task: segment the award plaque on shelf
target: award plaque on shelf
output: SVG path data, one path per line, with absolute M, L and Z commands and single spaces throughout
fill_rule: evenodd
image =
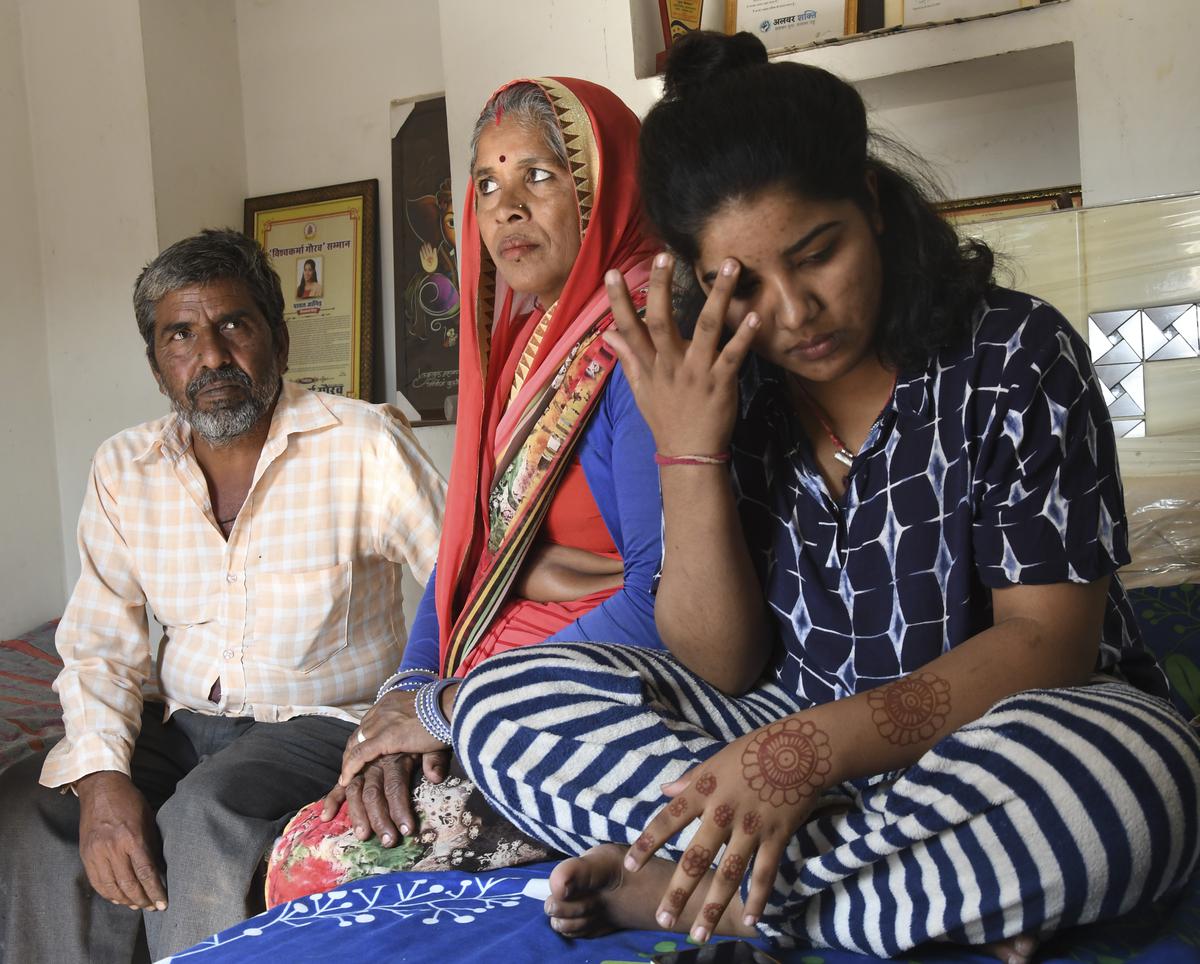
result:
M 726 33 L 744 31 L 755 33 L 770 51 L 793 48 L 847 35 L 856 19 L 857 0 L 757 0 L 726 0 Z
M 664 39 L 664 50 L 656 57 L 656 69 L 661 73 L 668 52 L 675 41 L 688 33 L 700 29 L 703 6 L 703 0 L 658 0 L 659 9 Z

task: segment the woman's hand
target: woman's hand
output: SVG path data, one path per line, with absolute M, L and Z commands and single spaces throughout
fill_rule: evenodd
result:
M 624 568 L 622 561 L 577 548 L 548 543 L 540 543 L 531 549 L 514 584 L 514 593 L 521 598 L 541 602 L 561 602 L 578 600 L 596 592 L 618 588 L 623 584 Z
M 336 785 L 324 799 L 321 820 L 328 821 L 335 816 L 345 801 L 348 806 L 348 815 L 355 834 L 362 841 L 376 834 L 385 848 L 393 847 L 404 836 L 415 834 L 419 829 L 411 794 L 414 778 L 423 771 L 428 783 L 441 783 L 449 769 L 449 752 L 444 749 L 423 754 L 391 754 L 380 757 L 369 764 L 345 786 Z
M 630 872 L 639 869 L 666 840 L 698 818 L 701 823 L 680 861 L 654 916 L 664 929 L 672 929 L 694 890 L 710 869 L 714 855 L 726 844 L 725 853 L 708 889 L 703 908 L 689 931 L 693 940 L 707 940 L 753 862 L 750 891 L 745 902 L 743 924 L 753 927 L 761 915 L 789 840 L 809 816 L 823 788 L 834 782 L 832 751 L 828 736 L 807 713 L 787 717 L 745 735 L 662 789 L 673 800 L 656 815 L 626 855 L 625 866 Z
M 387 694 L 368 710 L 357 729 L 349 737 L 343 757 L 343 766 L 337 784 L 345 789 L 365 766 L 380 757 L 396 754 L 426 754 L 448 749 L 447 745 L 434 738 L 417 719 L 414 705 L 415 691 L 394 691 Z M 456 685 L 442 691 L 442 704 L 452 706 Z
M 620 272 L 608 271 L 605 281 L 618 332 L 605 334 L 622 364 L 640 410 L 649 425 L 660 453 L 667 455 L 712 455 L 728 450 L 736 416 L 737 374 L 750 348 L 758 323 L 757 315 L 750 312 L 723 348 L 718 344 L 740 267 L 732 258 L 723 263 L 696 324 L 693 339 L 688 343 L 679 333 L 671 310 L 671 284 L 674 260 L 668 253 L 656 255 L 650 277 L 645 322 L 640 321 Z

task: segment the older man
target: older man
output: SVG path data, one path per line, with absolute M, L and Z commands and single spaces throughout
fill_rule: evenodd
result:
M 28 760 L 0 778 L 0 951 L 7 962 L 129 961 L 142 923 L 154 959 L 178 951 L 258 910 L 256 867 L 289 813 L 321 794 L 337 779 L 344 747 L 379 685 L 394 669 L 405 639 L 400 587 L 401 567 L 407 564 L 423 582 L 435 561 L 445 485 L 399 413 L 389 407 L 307 392 L 283 381 L 289 344 L 279 280 L 256 243 L 233 232 L 207 231 L 172 245 L 144 269 L 135 286 L 134 307 L 153 375 L 174 413 L 123 432 L 105 442 L 95 456 L 78 529 L 82 572 L 56 636 L 65 666 L 55 685 L 63 706 L 66 737 L 43 759 Z M 157 657 L 148 632 L 147 609 L 165 626 Z M 142 699 L 154 674 L 160 697 Z

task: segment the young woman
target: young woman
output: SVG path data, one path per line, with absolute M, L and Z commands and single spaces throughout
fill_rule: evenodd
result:
M 691 36 L 673 49 L 664 98 L 643 122 L 640 168 L 646 210 L 674 254 L 656 257 L 644 325 L 617 274 L 608 279 L 620 335 L 610 336 L 657 443 L 666 535 L 655 617 L 669 655 L 605 645 L 540 646 L 496 658 L 478 669 L 457 695 L 454 742 L 467 770 L 495 807 L 526 832 L 577 856 L 556 868 L 546 911 L 559 932 L 576 936 L 614 925 L 679 928 L 701 942 L 714 933 L 761 933 L 780 940 L 893 956 L 929 939 L 987 946 L 1006 960 L 1024 962 L 1053 930 L 1127 912 L 1181 886 L 1200 857 L 1200 742 L 1164 699 L 1165 681 L 1140 642 L 1116 569 L 1129 558 L 1113 435 L 1085 346 L 1058 312 L 1033 297 L 993 286 L 991 253 L 980 243 L 961 244 L 913 181 L 872 154 L 862 100 L 850 86 L 816 67 L 768 62 L 761 43 L 748 34 Z M 671 314 L 671 275 L 677 261 L 700 309 L 690 342 L 680 337 Z

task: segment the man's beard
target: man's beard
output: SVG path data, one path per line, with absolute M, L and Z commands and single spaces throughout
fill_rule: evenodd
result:
M 277 397 L 280 385 L 279 366 L 273 361 L 261 382 L 254 382 L 246 372 L 235 366 L 226 366 L 215 370 L 207 369 L 194 378 L 185 389 L 186 400 L 172 396 L 171 401 L 173 411 L 187 422 L 196 433 L 213 447 L 227 446 L 250 432 L 270 409 Z M 246 389 L 249 396 L 237 401 L 223 399 L 213 408 L 202 410 L 195 407 L 199 392 L 218 384 L 233 384 Z

